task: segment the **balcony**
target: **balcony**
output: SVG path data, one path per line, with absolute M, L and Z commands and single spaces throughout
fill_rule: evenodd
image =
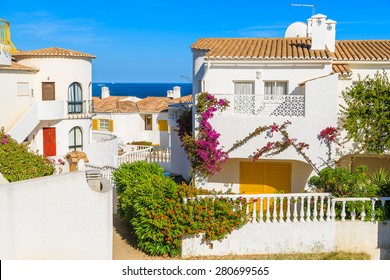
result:
M 63 119 L 65 116 L 65 101 L 61 100 L 51 100 L 49 101 L 39 101 L 38 104 L 38 120 L 56 120 Z
M 305 95 L 264 95 L 242 94 L 241 95 L 235 94 L 214 94 L 215 97 L 219 99 L 225 99 L 229 102 L 229 106 L 221 115 L 235 115 L 256 116 L 293 117 L 305 117 Z
M 67 103 L 68 109 L 68 113 L 69 117 L 76 118 L 81 118 L 90 117 L 94 112 L 93 101 L 91 100 L 85 100 L 81 101 L 68 101 Z

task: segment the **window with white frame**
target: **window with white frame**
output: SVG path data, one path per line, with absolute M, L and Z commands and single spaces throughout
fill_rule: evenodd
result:
M 17 95 L 20 96 L 28 96 L 29 94 L 29 87 L 28 82 L 18 82 L 17 85 Z
M 264 94 L 267 95 L 287 95 L 287 82 L 285 81 L 267 81 L 265 82 L 264 83 Z
M 235 82 L 234 83 L 234 98 L 233 103 L 234 113 L 237 114 L 249 114 L 253 115 L 255 112 L 255 105 L 254 86 L 254 82 L 248 81 L 237 81 Z

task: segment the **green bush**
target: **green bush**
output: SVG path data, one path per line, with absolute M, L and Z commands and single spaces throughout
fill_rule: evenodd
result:
M 0 131 L 0 172 L 9 182 L 13 182 L 51 175 L 54 173 L 55 169 L 51 162 L 41 155 L 29 151 L 27 147 L 18 143 L 8 135 L 4 133 L 4 127 Z
M 153 146 L 153 143 L 152 142 L 144 141 L 134 141 L 129 144 L 134 145 L 149 146 Z
M 137 246 L 146 253 L 152 255 L 167 255 L 174 256 L 180 254 L 182 234 L 194 234 L 205 233 L 206 239 L 215 240 L 223 238 L 233 230 L 238 228 L 246 223 L 245 207 L 238 207 L 239 201 L 232 202 L 225 199 L 214 199 L 191 200 L 187 203 L 183 203 L 184 199 L 206 192 L 184 184 L 178 185 L 171 179 L 163 174 L 163 169 L 156 164 L 149 164 L 145 162 L 136 162 L 132 164 L 123 164 L 113 174 L 117 186 L 118 202 L 118 214 L 131 228 L 137 239 Z

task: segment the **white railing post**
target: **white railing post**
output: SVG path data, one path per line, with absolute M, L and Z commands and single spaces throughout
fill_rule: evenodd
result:
M 277 199 L 275 196 L 273 199 L 273 207 L 272 222 L 275 223 L 277 222 L 277 209 L 276 211 L 277 205 Z
M 279 200 L 280 205 L 279 206 L 279 223 L 284 223 L 284 219 L 283 206 L 284 199 L 282 196 Z
M 294 206 L 293 217 L 293 221 L 294 223 L 298 222 L 298 217 L 297 219 L 298 215 L 297 208 L 298 198 L 294 196 L 293 198 L 294 200 L 293 199 Z
M 310 206 L 311 200 L 311 196 L 308 196 L 307 199 L 307 205 L 306 218 L 306 222 L 311 222 L 311 213 Z
M 256 213 L 257 209 L 256 211 L 257 203 L 257 199 L 255 200 L 254 198 L 253 202 L 253 206 L 252 217 L 252 223 L 257 223 L 257 215 Z
M 303 197 L 301 198 L 300 213 L 299 222 L 304 222 L 304 199 Z
M 287 209 L 286 218 L 286 222 L 289 223 L 291 222 L 291 217 L 290 202 L 291 198 L 289 195 L 287 198 Z
M 322 222 L 324 221 L 324 197 L 321 197 L 320 204 L 320 208 L 319 221 Z
M 261 197 L 259 198 L 260 202 L 260 207 L 259 211 L 260 209 L 259 216 L 259 223 L 264 223 L 263 216 L 263 197 Z
M 334 200 L 332 200 L 332 206 L 331 213 L 332 211 L 331 216 L 331 220 L 334 221 L 336 220 L 336 214 L 335 207 L 336 201 Z
M 342 201 L 342 208 L 341 217 L 341 221 L 345 221 L 346 213 L 345 206 L 346 208 L 346 201 Z
M 313 196 L 314 202 L 313 217 L 313 221 L 316 222 L 318 221 L 318 217 L 317 206 L 317 201 L 318 197 L 317 196 Z
M 266 223 L 270 223 L 270 197 L 267 197 L 266 204 L 266 209 L 267 207 L 266 212 Z

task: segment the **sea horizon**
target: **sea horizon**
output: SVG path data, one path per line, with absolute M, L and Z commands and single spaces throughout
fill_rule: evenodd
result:
M 167 90 L 173 90 L 173 86 L 179 86 L 181 89 L 181 96 L 189 95 L 192 94 L 192 83 L 162 83 L 152 82 L 148 83 L 136 82 L 92 82 L 92 96 L 101 97 L 101 89 L 103 86 L 108 87 L 110 91 L 110 95 L 115 96 L 135 96 L 139 98 L 144 98 L 150 96 L 156 96 L 160 97 L 167 96 Z

